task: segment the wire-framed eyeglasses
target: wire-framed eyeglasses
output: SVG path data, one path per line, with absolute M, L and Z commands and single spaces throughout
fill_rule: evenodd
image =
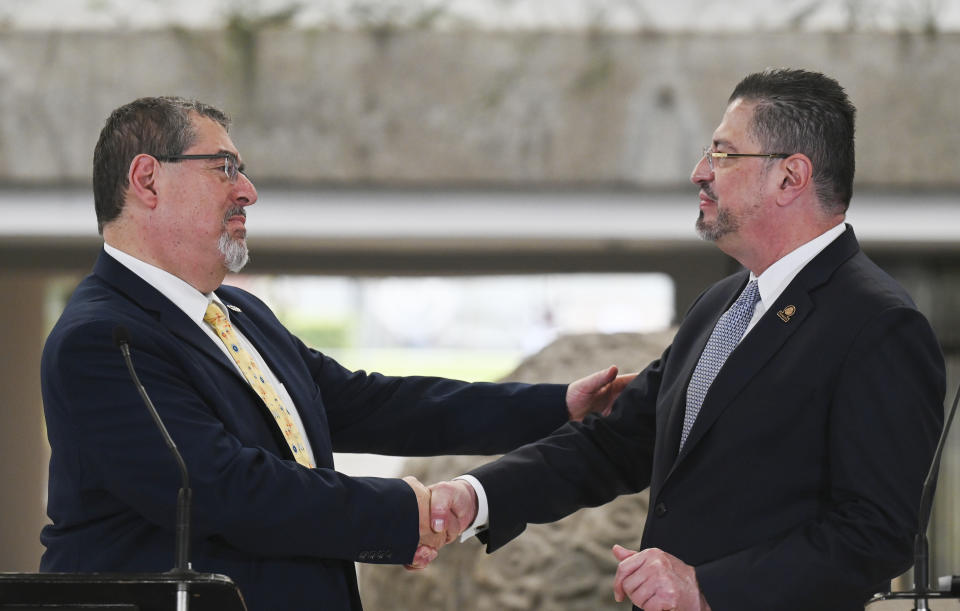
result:
M 715 151 L 711 150 L 710 145 L 703 148 L 703 157 L 706 158 L 710 170 L 715 170 L 715 160 L 721 159 L 732 158 L 758 157 L 763 158 L 787 158 L 791 154 L 783 153 L 774 153 L 770 154 L 760 153 L 730 153 Z
M 155 158 L 162 162 L 174 162 L 184 160 L 196 160 L 223 159 L 224 163 L 223 170 L 228 181 L 234 185 L 237 181 L 240 174 L 244 174 L 244 168 L 233 154 L 225 152 L 211 154 L 191 154 L 160 156 Z

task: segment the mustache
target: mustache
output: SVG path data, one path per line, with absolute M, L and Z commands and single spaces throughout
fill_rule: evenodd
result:
M 710 199 L 717 202 L 717 197 L 710 187 L 708 183 L 701 183 L 699 184 L 701 192 L 705 195 Z
M 233 216 L 240 216 L 246 219 L 246 213 L 244 208 L 240 206 L 235 206 L 229 209 L 228 209 L 223 218 L 224 224 Z

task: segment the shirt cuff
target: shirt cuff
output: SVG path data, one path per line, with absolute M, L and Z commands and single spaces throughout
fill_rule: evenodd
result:
M 482 485 L 474 476 L 468 475 L 463 475 L 453 479 L 465 481 L 473 487 L 477 496 L 478 507 L 475 519 L 466 530 L 464 530 L 460 537 L 461 542 L 465 541 L 470 538 L 487 529 L 489 518 L 489 511 L 487 498 Z

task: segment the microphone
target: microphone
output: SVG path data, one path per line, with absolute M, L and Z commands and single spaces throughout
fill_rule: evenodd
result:
M 919 513 L 920 523 L 914 546 L 915 564 L 915 570 L 914 588 L 917 592 L 917 611 L 926 611 L 926 601 L 919 597 L 929 592 L 929 548 L 926 533 L 932 511 L 934 488 L 937 482 L 943 449 L 960 399 L 960 387 L 958 390 L 937 445 L 932 463 L 923 485 Z
M 176 460 L 181 475 L 181 487 L 178 494 L 176 524 L 175 555 L 175 566 L 169 573 L 185 578 L 194 575 L 189 558 L 191 491 L 188 472 L 184 460 L 137 375 L 133 365 L 129 346 L 130 338 L 128 330 L 120 324 L 113 329 L 113 342 L 121 351 L 130 376 L 170 452 Z M 180 581 L 178 585 L 177 598 L 177 611 L 186 611 L 188 603 L 186 581 Z
M 929 546 L 926 534 L 933 507 L 934 490 L 938 477 L 943 451 L 960 398 L 960 386 L 958 390 L 938 441 L 930 468 L 923 484 L 919 509 L 919 528 L 914 541 L 914 589 L 909 592 L 892 592 L 876 595 L 868 604 L 881 600 L 900 599 L 911 599 L 915 601 L 914 611 L 929 611 L 928 602 L 929 598 L 942 599 L 960 598 L 960 576 L 947 576 L 938 578 L 938 590 L 931 590 L 929 583 Z

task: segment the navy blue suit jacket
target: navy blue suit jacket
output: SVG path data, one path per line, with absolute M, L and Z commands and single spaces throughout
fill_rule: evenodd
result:
M 540 437 L 566 421 L 565 386 L 475 384 L 428 377 L 399 378 L 348 370 L 293 337 L 261 301 L 239 289 L 222 286 L 216 293 L 231 309 L 231 320 L 257 348 L 295 401 L 317 460 L 316 470 L 298 466 L 271 415 L 231 362 L 203 331 L 169 300 L 107 254 L 102 252 L 92 274 L 80 283 L 46 342 L 42 360 L 42 391 L 51 450 L 48 509 L 52 524 L 43 529 L 41 570 L 62 572 L 165 571 L 173 566 L 175 502 L 180 484 L 178 471 L 128 375 L 120 351 L 113 345 L 112 332 L 118 324 L 128 328 L 135 367 L 189 468 L 193 493 L 192 562 L 196 571 L 228 574 L 238 584 L 250 609 L 360 609 L 353 562 L 404 563 L 411 561 L 418 542 L 418 513 L 414 492 L 402 480 L 345 476 L 334 470 L 332 451 L 413 455 L 499 453 Z
M 489 501 L 488 551 L 493 551 L 520 533 L 527 523 L 551 522 L 582 507 L 600 505 L 621 494 L 650 489 L 650 505 L 641 545 L 660 548 L 695 566 L 698 582 L 714 611 L 862 610 L 865 600 L 910 566 L 921 489 L 942 424 L 945 374 L 942 352 L 929 326 L 902 288 L 863 254 L 849 225 L 848 230 L 805 266 L 732 353 L 714 381 L 684 447 L 679 449 L 687 386 L 698 359 L 717 320 L 740 293 L 749 276 L 745 271 L 724 279 L 704 292 L 689 310 L 670 347 L 623 391 L 610 417 L 564 426 L 546 439 L 520 449 L 473 472 L 483 485 Z

